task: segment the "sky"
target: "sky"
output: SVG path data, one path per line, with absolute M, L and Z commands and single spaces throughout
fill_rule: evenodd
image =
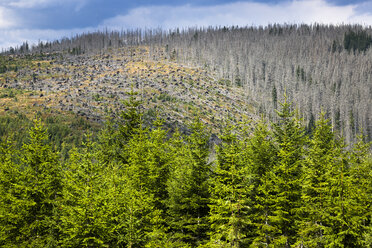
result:
M 42 41 L 51 41 L 81 33 L 107 29 L 159 28 L 170 29 L 178 27 L 227 26 L 236 25 L 241 26 L 264 25 L 276 23 L 301 24 L 305 23 L 338 24 L 348 23 L 366 25 L 372 25 L 372 0 L 251 0 L 247 1 L 241 0 L 158 0 L 0 0 L 0 49 L 18 46 L 27 40 L 30 45 Z

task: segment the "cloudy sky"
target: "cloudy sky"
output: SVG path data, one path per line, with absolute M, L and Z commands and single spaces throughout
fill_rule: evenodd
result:
M 246 1 L 224 0 L 101 0 L 0 0 L 0 49 L 18 45 L 27 40 L 30 44 L 39 41 L 53 40 L 79 33 L 105 29 L 152 28 L 163 28 L 168 29 L 176 27 L 237 25 L 241 26 L 252 25 L 266 25 L 270 23 L 318 23 L 331 24 L 354 23 L 365 25 L 372 25 L 372 0 L 252 0 Z

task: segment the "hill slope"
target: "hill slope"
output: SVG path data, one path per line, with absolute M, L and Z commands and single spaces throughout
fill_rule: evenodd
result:
M 359 26 L 343 25 L 337 26 L 314 25 L 270 25 L 266 27 L 253 27 L 193 28 L 166 32 L 162 30 L 137 30 L 117 32 L 99 32 L 81 35 L 52 42 L 38 44 L 30 49 L 25 44 L 18 48 L 10 50 L 8 54 L 20 54 L 14 58 L 5 56 L 5 60 L 20 60 L 16 73 L 13 61 L 8 68 L 0 77 L 3 87 L 19 88 L 37 91 L 42 105 L 72 111 L 95 120 L 101 120 L 107 110 L 120 110 L 120 99 L 126 99 L 126 93 L 133 84 L 134 90 L 141 93 L 145 108 L 150 116 L 154 116 L 155 107 L 163 111 L 159 111 L 170 122 L 182 123 L 196 112 L 201 113 L 206 122 L 218 127 L 218 120 L 224 119 L 228 115 L 237 120 L 242 116 L 256 116 L 263 114 L 270 118 L 275 118 L 275 111 L 285 92 L 295 103 L 309 130 L 321 111 L 326 112 L 334 128 L 344 136 L 348 142 L 354 142 L 356 134 L 363 130 L 372 141 L 372 48 L 372 29 Z M 37 58 L 30 62 L 27 56 Z
M 16 71 L 8 71 L 0 75 L 0 84 L 4 93 L 1 103 L 4 111 L 16 110 L 29 114 L 35 111 L 29 107 L 36 107 L 55 110 L 70 111 L 94 121 L 103 121 L 106 116 L 118 114 L 123 107 L 122 101 L 128 98 L 128 92 L 132 89 L 140 94 L 143 104 L 145 116 L 152 120 L 158 115 L 165 119 L 167 123 L 182 127 L 196 114 L 200 114 L 203 120 L 216 130 L 220 127 L 223 119 L 228 116 L 234 121 L 238 121 L 248 117 L 253 117 L 253 107 L 247 103 L 247 93 L 223 80 L 217 80 L 205 70 L 198 67 L 188 67 L 171 61 L 165 58 L 157 60 L 149 59 L 149 48 L 145 46 L 127 48 L 111 49 L 103 53 L 93 54 L 84 54 L 75 56 L 61 53 L 54 53 L 40 57 L 21 55 L 11 55 L 12 60 L 19 64 L 23 61 L 29 60 Z M 13 94 L 17 91 L 17 100 L 15 105 L 14 97 L 9 97 L 6 92 Z

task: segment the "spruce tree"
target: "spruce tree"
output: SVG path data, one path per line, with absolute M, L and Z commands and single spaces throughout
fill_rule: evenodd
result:
M 366 247 L 372 247 L 372 159 L 370 151 L 371 146 L 371 142 L 367 143 L 364 142 L 365 137 L 359 134 L 357 143 L 353 147 L 351 154 L 351 173 L 352 187 L 351 192 L 354 203 L 354 211 L 353 215 L 357 221 L 356 225 L 359 229 L 357 234 L 358 238 L 358 245 Z
M 372 164 L 370 158 L 370 153 L 371 143 L 364 143 L 364 135 L 359 135 L 348 156 L 349 165 L 348 163 L 350 181 L 348 186 L 346 198 L 349 198 L 347 206 L 348 208 L 348 212 L 347 234 L 345 242 L 344 240 L 345 247 L 367 247 L 366 238 L 366 234 L 371 233 L 372 197 Z
M 120 135 L 119 144 L 124 144 L 128 140 L 141 128 L 142 124 L 142 115 L 140 111 L 140 108 L 142 104 L 142 100 L 137 100 L 136 96 L 138 95 L 138 92 L 134 92 L 132 87 L 130 92 L 126 93 L 129 95 L 129 99 L 123 102 L 125 109 L 125 110 L 121 112 L 120 116 L 119 131 Z
M 141 102 L 135 99 L 136 92 L 131 91 L 129 100 L 124 102 L 126 108 L 121 114 L 119 122 L 107 121 L 105 130 L 101 133 L 99 141 L 98 158 L 105 158 L 100 160 L 109 167 L 113 166 L 120 167 L 120 179 L 126 182 L 126 188 L 121 189 L 124 193 L 115 197 L 123 202 L 133 203 L 135 205 L 120 205 L 122 219 L 126 221 L 119 225 L 124 231 L 125 235 L 123 236 L 127 245 L 133 246 L 144 245 L 148 246 L 161 244 L 164 245 L 167 243 L 166 232 L 167 228 L 163 219 L 166 211 L 166 206 L 164 202 L 167 198 L 167 191 L 166 187 L 169 176 L 169 165 L 172 160 L 173 155 L 169 150 L 170 148 L 167 135 L 160 120 L 155 121 L 153 129 L 145 128 L 142 121 L 142 115 L 139 109 Z M 123 195 L 127 195 L 128 199 L 123 198 Z M 141 212 L 143 216 L 139 219 Z
M 173 155 L 171 154 L 166 131 L 162 129 L 162 122 L 158 120 L 155 124 L 156 128 L 150 131 L 148 128 L 139 128 L 129 141 L 125 147 L 125 151 L 127 158 L 127 163 L 123 164 L 123 168 L 126 172 L 126 177 L 130 179 L 133 190 L 143 194 L 143 197 L 147 197 L 148 203 L 154 216 L 147 222 L 153 226 L 148 225 L 144 233 L 149 240 L 147 245 L 166 244 L 167 240 L 166 232 L 167 228 L 164 218 L 167 208 L 165 202 L 168 197 L 167 184 L 169 176 L 170 165 Z
M 184 245 L 189 244 L 195 246 L 206 241 L 209 227 L 208 223 L 209 203 L 209 183 L 210 165 L 208 161 L 209 153 L 209 135 L 198 117 L 193 123 L 191 127 L 192 134 L 187 137 L 187 144 L 180 149 L 177 155 L 178 157 L 171 173 L 170 179 L 168 183 L 168 192 L 169 196 L 168 203 L 168 210 L 170 229 L 170 235 L 173 241 Z
M 301 227 L 302 245 L 313 247 L 363 247 L 366 243 L 365 233 L 368 233 L 370 220 L 370 195 L 368 191 L 370 187 L 370 181 L 368 158 L 368 151 L 369 145 L 364 143 L 361 138 L 352 150 L 348 152 L 342 140 L 336 139 L 328 120 L 326 120 L 323 113 L 320 118 L 316 123 L 316 127 L 309 145 L 309 150 L 306 161 L 303 192 L 302 198 L 304 203 L 302 209 L 303 216 Z
M 81 152 L 76 150 L 72 151 L 70 159 L 66 165 L 64 177 L 64 189 L 63 194 L 64 198 L 60 207 L 61 211 L 61 245 L 71 247 L 80 247 L 84 246 L 93 247 L 133 247 L 144 246 L 147 240 L 147 234 L 152 231 L 150 223 L 152 218 L 158 218 L 158 212 L 153 207 L 153 200 L 146 191 L 138 188 L 136 183 L 129 177 L 128 168 L 122 164 L 118 163 L 104 163 L 100 162 L 97 156 L 99 155 L 95 149 L 95 143 L 90 141 L 89 136 L 84 148 Z
M 247 237 L 250 222 L 248 218 L 248 212 L 252 205 L 249 198 L 251 188 L 249 184 L 250 180 L 249 168 L 245 154 L 246 146 L 245 142 L 237 137 L 235 126 L 229 125 L 224 131 L 221 137 L 222 142 L 217 148 L 217 157 L 216 166 L 210 188 L 211 195 L 210 214 L 211 230 L 210 234 L 211 238 L 210 242 L 210 246 L 215 247 L 245 247 L 248 243 Z
M 157 119 L 154 123 L 154 127 L 151 131 L 149 128 L 138 128 L 127 143 L 124 150 L 127 155 L 127 163 L 123 165 L 126 166 L 130 177 L 136 182 L 138 188 L 145 188 L 149 193 L 153 195 L 156 202 L 157 207 L 160 210 L 165 210 L 164 202 L 167 198 L 168 193 L 166 187 L 169 176 L 170 164 L 174 156 L 170 151 L 170 147 L 167 135 L 167 131 L 163 129 L 163 122 Z
M 262 119 L 256 126 L 249 140 L 248 154 L 251 179 L 251 192 L 249 196 L 252 202 L 253 203 L 249 212 L 249 217 L 252 223 L 250 235 L 251 245 L 253 247 L 273 247 L 273 239 L 281 232 L 274 223 L 274 207 L 276 195 L 274 193 L 273 179 L 275 175 L 273 173 L 273 167 L 276 160 L 276 152 L 273 141 L 272 133 Z
M 28 214 L 26 205 L 30 202 L 23 199 L 23 195 L 21 183 L 21 170 L 20 165 L 14 162 L 14 158 L 18 156 L 18 152 L 13 145 L 13 143 L 9 138 L 0 143 L 0 227 L 0 247 L 7 247 L 16 246 L 20 244 L 18 240 L 22 240 L 22 234 L 20 230 L 23 226 L 27 224 L 24 217 Z
M 127 155 L 125 152 L 125 148 L 129 140 L 143 128 L 143 124 L 142 115 L 140 109 L 142 105 L 142 101 L 137 99 L 138 92 L 134 92 L 132 87 L 130 92 L 126 93 L 130 96 L 127 100 L 122 101 L 124 109 L 116 119 L 111 116 L 107 117 L 104 129 L 100 132 L 99 137 L 99 158 L 102 162 L 107 163 L 114 162 L 127 163 Z
M 168 137 L 168 131 L 164 130 L 163 121 L 158 119 L 153 123 L 154 127 L 149 133 L 148 136 L 148 146 L 149 158 L 148 162 L 149 170 L 149 191 L 154 195 L 154 199 L 156 202 L 156 207 L 160 210 L 166 212 L 166 206 L 165 202 L 168 198 L 167 183 L 169 179 L 171 163 L 174 159 L 174 154 L 171 149 L 170 145 L 170 141 Z
M 103 247 L 105 244 L 108 227 L 106 226 L 107 218 L 106 208 L 108 203 L 105 190 L 107 190 L 103 165 L 96 160 L 93 149 L 94 143 L 90 141 L 90 136 L 88 135 L 84 144 L 84 149 L 80 152 L 75 149 L 71 152 L 70 158 L 66 165 L 64 172 L 64 178 L 63 183 L 64 187 L 63 194 L 63 200 L 60 207 L 61 211 L 61 218 L 62 222 L 60 227 L 63 234 L 61 238 L 61 242 L 62 246 L 77 247 L 86 246 Z
M 347 151 L 345 149 L 345 145 L 343 140 L 338 140 L 336 145 L 335 160 L 330 169 L 328 175 L 329 182 L 327 199 L 326 200 L 329 206 L 328 217 L 328 224 L 325 230 L 326 242 L 326 246 L 335 247 L 356 247 L 349 244 L 355 243 L 354 235 L 349 232 L 352 230 L 350 218 L 352 218 L 351 213 L 352 199 L 350 196 L 351 185 L 350 170 Z
M 272 219 L 274 226 L 279 229 L 280 234 L 273 239 L 273 246 L 279 246 L 290 247 L 296 242 L 299 217 L 299 211 L 301 204 L 301 189 L 302 169 L 304 161 L 304 145 L 305 141 L 304 130 L 298 119 L 294 117 L 295 113 L 291 109 L 291 104 L 287 100 L 287 96 L 281 105 L 281 110 L 277 111 L 278 117 L 278 122 L 273 124 L 274 136 L 277 152 L 276 159 L 278 160 L 274 163 L 272 176 L 275 199 L 274 215 Z
M 61 174 L 61 169 L 59 164 L 57 155 L 48 144 L 48 138 L 47 131 L 40 120 L 35 120 L 33 126 L 29 131 L 29 141 L 22 146 L 22 152 L 20 160 L 21 163 L 20 174 L 14 186 L 17 190 L 15 192 L 14 204 L 19 204 L 18 199 L 22 199 L 22 207 L 20 212 L 22 215 L 22 222 L 17 225 L 19 235 L 15 241 L 21 246 L 46 247 L 53 247 L 57 245 L 58 235 L 57 224 L 58 220 L 57 207 L 62 191 Z
M 312 139 L 309 141 L 309 149 L 304 169 L 304 182 L 302 198 L 303 202 L 302 208 L 303 214 L 300 233 L 303 238 L 300 244 L 311 247 L 324 247 L 326 243 L 325 231 L 329 223 L 328 223 L 330 207 L 327 201 L 330 197 L 329 193 L 331 172 L 338 158 L 337 143 L 328 120 L 325 118 L 325 114 L 323 112 L 316 124 Z

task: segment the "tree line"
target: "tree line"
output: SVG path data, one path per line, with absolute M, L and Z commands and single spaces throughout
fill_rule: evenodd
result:
M 225 78 L 234 86 L 251 94 L 246 102 L 254 104 L 258 114 L 264 114 L 270 119 L 275 121 L 276 95 L 281 97 L 284 92 L 295 102 L 307 124 L 312 125 L 313 121 L 322 110 L 326 113 L 333 127 L 343 135 L 348 143 L 356 141 L 357 134 L 363 129 L 370 142 L 372 139 L 371 110 L 371 76 L 368 72 L 371 67 L 371 56 L 372 52 L 370 48 L 372 31 L 370 27 L 364 27 L 356 25 L 281 25 L 276 24 L 263 27 L 236 27 L 193 29 L 181 30 L 170 35 L 163 42 L 169 57 L 180 63 L 202 66 L 214 74 L 216 78 Z M 158 47 L 152 46 L 154 55 Z
M 324 110 L 333 125 L 345 138 L 348 143 L 356 141 L 357 134 L 362 130 L 366 133 L 368 140 L 372 140 L 371 76 L 370 72 L 371 60 L 372 28 L 359 25 L 339 25 L 274 24 L 266 26 L 224 27 L 198 27 L 171 30 L 155 29 L 109 30 L 80 34 L 68 38 L 31 45 L 25 43 L 18 47 L 5 51 L 6 54 L 19 53 L 44 53 L 59 52 L 75 55 L 81 55 L 85 53 L 104 53 L 114 48 L 137 46 L 147 46 L 149 50 L 149 58 L 156 60 L 167 59 L 188 65 L 204 67 L 218 79 L 226 79 L 225 81 L 250 93 L 249 104 L 254 104 L 258 114 L 264 114 L 273 121 L 276 116 L 275 112 L 276 100 L 271 92 L 276 91 L 278 96 L 282 96 L 285 91 L 297 105 L 308 125 L 312 125 L 317 114 Z
M 149 58 L 156 60 L 167 59 L 188 65 L 204 67 L 218 79 L 226 79 L 225 81 L 250 93 L 249 103 L 254 104 L 259 114 L 264 114 L 274 121 L 276 101 L 272 96 L 274 89 L 280 97 L 285 90 L 301 111 L 303 119 L 310 125 L 317 114 L 324 110 L 333 125 L 345 138 L 348 143 L 356 141 L 357 134 L 363 129 L 370 141 L 372 140 L 371 107 L 371 78 L 370 74 L 371 60 L 372 28 L 358 25 L 305 25 L 273 24 L 268 26 L 224 27 L 207 27 L 166 30 L 160 29 L 107 30 L 75 35 L 73 37 L 31 45 L 25 43 L 19 47 L 11 49 L 5 53 L 33 53 L 31 54 L 59 52 L 75 55 L 81 55 L 87 53 L 105 53 L 111 49 L 135 46 L 147 46 L 149 50 Z
M 125 102 L 126 108 L 116 120 L 109 119 L 95 141 L 88 133 L 81 148 L 72 150 L 68 158 L 62 162 L 58 153 L 53 150 L 44 123 L 35 119 L 33 127 L 29 129 L 29 139 L 17 150 L 10 139 L 3 139 L 0 148 L 0 242 L 1 247 L 372 247 L 371 229 L 372 163 L 369 151 L 371 145 L 363 141 L 362 135 L 353 146 L 346 147 L 345 142 L 335 134 L 329 121 L 323 113 L 316 121 L 312 134 L 306 134 L 301 120 L 289 101 L 285 99 L 278 108 L 276 121 L 269 123 L 263 119 L 254 125 L 245 123 L 235 126 L 227 123 L 220 137 L 221 142 L 214 147 L 209 143 L 210 133 L 199 118 L 195 118 L 187 135 L 165 130 L 161 120 L 157 119 L 151 127 L 145 127 L 142 122 L 141 105 L 133 91 L 129 100 Z

